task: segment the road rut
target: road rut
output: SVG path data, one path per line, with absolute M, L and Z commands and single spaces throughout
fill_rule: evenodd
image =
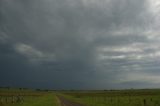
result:
M 85 106 L 85 105 L 75 102 L 72 101 L 65 98 L 61 96 L 57 96 L 61 103 L 61 106 Z

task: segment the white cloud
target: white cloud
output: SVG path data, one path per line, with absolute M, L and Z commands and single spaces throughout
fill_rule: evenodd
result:
M 148 0 L 150 5 L 150 9 L 153 13 L 159 15 L 157 14 L 160 10 L 160 1 L 158 0 Z
M 103 47 L 105 48 L 101 48 L 99 49 L 103 52 L 121 52 L 125 53 L 132 52 L 142 52 L 143 50 L 141 48 L 129 46 L 124 46 L 122 47 L 105 47 L 107 48 Z
M 49 61 L 54 61 L 55 60 L 55 56 L 54 53 L 46 53 L 36 49 L 31 46 L 30 46 L 26 44 L 18 44 L 15 46 L 15 50 L 21 54 L 29 58 L 30 60 L 34 62 Z
M 124 55 L 113 56 L 109 56 L 101 55 L 99 57 L 100 60 L 109 59 L 125 59 L 127 57 Z
M 118 82 L 119 83 L 134 82 L 150 83 L 153 84 L 160 84 L 160 79 L 159 75 L 151 74 L 147 73 L 135 72 L 130 72 L 126 74 L 124 73 L 126 75 L 121 75 L 121 76 Z

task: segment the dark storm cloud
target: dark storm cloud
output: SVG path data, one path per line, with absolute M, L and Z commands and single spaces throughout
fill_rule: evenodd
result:
M 2 76 L 0 83 L 2 85 L 10 85 L 14 82 L 13 86 L 24 86 L 43 87 L 74 89 L 88 88 L 99 89 L 116 87 L 120 87 L 120 83 L 125 86 L 128 87 L 127 81 L 133 80 L 135 79 L 128 79 L 129 73 L 125 74 L 128 70 L 137 72 L 146 73 L 143 69 L 146 66 L 144 61 L 152 59 L 151 66 L 156 66 L 154 59 L 158 56 L 158 45 L 154 49 L 153 46 L 154 36 L 148 36 L 151 34 L 156 34 L 150 27 L 154 17 L 151 11 L 149 2 L 145 0 L 105 0 L 99 1 L 93 0 L 89 1 L 85 0 L 44 0 L 16 0 L 12 1 L 6 0 L 1 0 L 0 3 L 0 57 L 0 72 Z M 125 75 L 123 80 L 121 75 Z M 140 62 L 140 66 L 136 65 Z M 122 80 L 118 82 L 120 77 Z M 23 79 L 20 82 L 19 79 Z M 147 33 L 148 29 L 150 32 Z

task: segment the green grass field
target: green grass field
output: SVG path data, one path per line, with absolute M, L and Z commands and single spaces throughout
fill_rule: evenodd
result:
M 145 90 L 146 89 L 140 90 L 120 90 L 92 91 L 53 91 L 41 91 L 25 89 L 26 90 L 14 89 L 0 89 L 0 106 L 60 106 L 60 103 L 56 95 L 60 95 L 70 100 L 81 103 L 86 104 L 86 106 L 160 106 L 160 91 L 159 89 L 155 89 Z
M 160 106 L 160 90 L 159 90 L 153 89 L 155 90 L 126 90 L 108 91 L 79 91 L 65 92 L 64 91 L 62 95 L 69 99 L 73 101 L 76 101 L 85 104 L 87 104 L 87 106 Z
M 60 104 L 57 98 L 56 97 L 54 92 L 46 92 L 42 91 L 28 90 L 11 89 L 0 89 L 0 106 L 60 106 Z

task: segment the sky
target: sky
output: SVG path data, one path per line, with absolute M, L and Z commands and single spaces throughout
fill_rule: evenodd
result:
M 160 88 L 160 31 L 160 0 L 0 0 L 0 86 L 23 87 L 38 88 L 61 89 L 116 89 L 139 88 Z

